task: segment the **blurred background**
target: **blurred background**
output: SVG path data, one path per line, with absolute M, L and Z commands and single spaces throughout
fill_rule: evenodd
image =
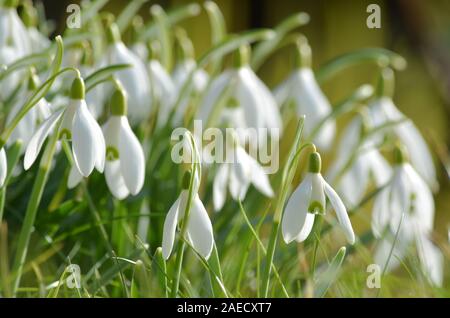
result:
M 307 12 L 310 16 L 310 23 L 299 30 L 308 37 L 313 50 L 313 63 L 315 69 L 327 61 L 341 54 L 364 47 L 383 47 L 401 54 L 408 62 L 408 67 L 403 71 L 397 73 L 396 90 L 394 100 L 398 108 L 415 122 L 428 142 L 435 155 L 441 189 L 436 195 L 436 213 L 435 226 L 437 235 L 440 240 L 448 240 L 450 221 L 450 192 L 449 179 L 450 165 L 448 157 L 450 108 L 450 1 L 444 0 L 425 1 L 415 0 L 394 0 L 386 1 L 364 0 L 282 0 L 277 1 L 261 0 L 257 1 L 245 0 L 220 0 L 216 1 L 223 12 L 229 32 L 237 32 L 253 28 L 272 27 L 295 12 Z M 322 88 L 333 104 L 346 96 L 358 86 L 365 83 L 375 83 L 377 76 L 377 68 L 372 65 L 359 65 L 340 73 L 325 83 Z M 282 49 L 271 57 L 262 67 L 257 74 L 272 88 L 287 76 L 292 65 L 288 49 Z M 211 46 L 208 17 L 203 9 L 199 16 L 184 21 L 179 25 L 186 29 L 194 44 L 197 57 Z M 54 34 L 58 34 L 65 26 L 67 5 L 78 2 L 72 0 L 63 1 L 43 1 L 47 17 L 55 22 Z M 149 9 L 151 5 L 157 3 L 167 10 L 187 3 L 200 1 L 166 0 L 168 1 L 150 1 L 143 6 L 140 13 L 146 23 L 150 18 Z M 379 4 L 381 11 L 381 29 L 369 29 L 366 24 L 368 4 Z M 112 0 L 102 9 L 116 14 L 125 7 L 128 1 L 122 0 Z

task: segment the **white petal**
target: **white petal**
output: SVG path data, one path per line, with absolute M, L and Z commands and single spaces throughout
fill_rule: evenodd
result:
M 41 149 L 44 142 L 48 135 L 62 115 L 63 111 L 62 110 L 56 112 L 50 116 L 47 120 L 43 122 L 34 135 L 31 139 L 28 145 L 25 153 L 24 162 L 24 169 L 27 171 L 36 159 Z
M 198 195 L 199 194 L 195 194 L 193 199 L 192 206 L 190 211 L 189 220 L 187 231 L 189 240 L 194 249 L 203 257 L 207 260 L 210 256 L 213 248 L 214 242 L 213 232 L 212 225 L 207 212 L 202 203 Z
M 322 176 L 318 173 L 310 173 L 311 177 L 312 185 L 311 195 L 310 199 L 308 203 L 308 212 L 313 213 L 325 213 L 326 201 L 325 197 L 323 180 Z M 316 211 L 314 210 L 315 208 L 320 210 Z M 313 208 L 310 211 L 309 208 Z
M 375 252 L 374 259 L 375 263 L 379 265 L 382 271 L 386 267 L 386 271 L 388 272 L 393 270 L 399 266 L 400 262 L 406 255 L 408 246 L 408 242 L 399 239 L 395 241 L 395 245 L 393 248 L 394 239 L 392 233 L 387 237 L 382 239 L 377 246 Z M 387 263 L 389 258 L 389 263 Z
M 72 131 L 72 147 L 74 156 L 74 160 L 82 175 L 86 177 L 90 175 L 94 167 L 97 160 L 97 154 L 98 150 L 97 137 L 96 135 L 98 132 L 91 120 L 92 117 L 83 99 L 78 101 L 78 108 L 75 113 Z
M 227 190 L 226 186 L 228 181 L 229 165 L 227 164 L 221 164 L 218 169 L 213 183 L 213 202 L 215 211 L 219 211 L 223 206 L 225 202 Z
M 403 166 L 396 167 L 393 179 L 392 184 L 390 195 L 388 208 L 390 215 L 390 222 L 391 230 L 394 234 L 397 230 L 403 215 L 405 215 L 403 222 L 408 223 L 408 217 L 411 207 L 411 200 L 412 196 L 411 187 L 411 182 L 409 176 L 406 171 L 405 166 L 407 165 L 401 165 Z
M 298 237 L 305 224 L 306 220 L 307 210 L 311 194 L 312 188 L 312 184 L 311 175 L 307 174 L 305 178 L 299 186 L 293 193 L 289 199 L 286 206 L 283 216 L 282 221 L 282 232 L 285 243 L 291 243 L 296 237 Z
M 96 147 L 95 146 L 96 152 L 96 157 L 95 166 L 97 170 L 101 173 L 103 173 L 104 168 L 105 164 L 106 148 L 105 141 L 102 130 L 98 123 L 97 122 L 93 117 L 94 116 L 89 116 L 89 120 L 91 124 L 91 126 L 94 130 Z
M 304 241 L 309 235 L 310 234 L 314 224 L 315 215 L 311 213 L 307 213 L 306 216 L 305 222 L 300 232 L 296 238 L 295 239 L 296 241 L 300 243 Z
M 324 180 L 323 181 L 324 185 L 324 189 L 327 196 L 336 213 L 339 222 L 345 234 L 347 239 L 350 244 L 354 244 L 355 240 L 355 236 L 353 230 L 347 211 L 342 201 L 332 187 Z
M 390 218 L 389 203 L 388 204 L 389 199 L 390 187 L 382 190 L 377 195 L 375 199 L 373 208 L 372 213 L 372 220 L 371 224 L 373 233 L 374 233 L 375 237 L 380 238 L 385 230 L 389 223 Z
M 120 200 L 124 199 L 129 195 L 129 191 L 125 184 L 120 167 L 120 160 L 116 160 L 112 161 L 107 161 L 105 164 L 105 172 L 104 172 L 107 185 L 113 196 Z
M 0 186 L 1 188 L 4 184 L 7 174 L 7 163 L 6 154 L 4 148 L 1 148 L 0 151 Z
M 164 259 L 168 259 L 172 251 L 174 243 L 176 231 L 176 227 L 178 223 L 179 216 L 180 210 L 179 212 L 179 208 L 181 197 L 175 201 L 175 202 L 170 209 L 166 217 L 164 224 L 163 230 L 162 247 L 162 251 Z M 180 212 L 183 213 L 183 211 Z
M 424 235 L 419 235 L 416 237 L 418 253 L 422 269 L 427 278 L 436 286 L 442 286 L 444 269 L 444 257 L 441 251 Z
M 205 94 L 199 107 L 199 111 L 197 117 L 197 119 L 203 120 L 203 123 L 207 121 L 218 100 L 226 86 L 228 85 L 234 73 L 231 71 L 225 71 L 211 82 Z
M 258 191 L 269 197 L 273 197 L 274 193 L 269 181 L 269 179 L 263 168 L 261 166 L 255 159 L 248 155 L 248 160 L 250 164 L 251 168 L 251 181 L 252 183 Z
M 83 179 L 83 177 L 76 166 L 77 165 L 72 165 L 70 171 L 68 179 L 67 186 L 70 190 L 71 189 L 77 186 Z
M 293 87 L 293 93 L 296 102 L 298 115 L 305 115 L 307 119 L 305 121 L 305 133 L 310 134 L 317 124 L 330 114 L 331 110 L 331 106 L 328 100 L 318 85 L 313 72 L 310 68 L 302 68 L 294 72 L 296 83 Z M 322 128 L 313 142 L 319 147 L 317 148 L 326 150 L 330 147 L 334 137 L 335 131 L 335 121 L 330 119 Z
M 433 195 L 429 188 L 429 187 L 413 168 L 411 165 L 407 164 L 405 166 L 405 171 L 407 174 L 411 183 L 411 190 L 414 194 L 414 198 L 412 201 L 412 213 L 408 213 L 413 222 L 416 227 L 423 233 L 429 233 L 433 230 L 435 207 Z
M 126 117 L 122 115 L 121 122 L 121 126 L 119 138 L 119 148 L 121 167 L 122 175 L 127 186 L 131 194 L 135 195 L 139 193 L 144 183 L 145 173 L 145 159 L 141 144 L 131 129 Z
M 116 72 L 115 76 L 117 79 L 123 86 L 128 95 L 129 116 L 133 123 L 142 121 L 143 119 L 147 117 L 151 109 L 151 100 L 150 81 L 146 66 L 135 54 L 126 47 L 123 43 L 119 42 L 114 44 L 109 47 L 108 55 L 110 58 L 107 64 L 118 64 L 123 63 L 132 65 L 132 67 Z

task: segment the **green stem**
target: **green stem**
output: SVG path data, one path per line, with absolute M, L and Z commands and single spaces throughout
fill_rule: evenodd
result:
M 178 246 L 177 251 L 176 266 L 175 279 L 173 280 L 171 292 L 170 297 L 175 299 L 178 293 L 180 279 L 181 275 L 182 265 L 185 247 L 185 243 L 184 240 L 181 240 Z
M 32 189 L 30 200 L 27 207 L 23 224 L 19 237 L 17 249 L 14 260 L 12 270 L 14 277 L 12 289 L 12 294 L 15 296 L 19 286 L 26 257 L 31 234 L 32 233 L 34 224 L 38 209 L 46 183 L 47 182 L 53 156 L 55 151 L 58 138 L 58 134 L 54 133 L 48 142 L 41 160 L 37 176 Z
M 271 233 L 268 247 L 266 257 L 266 263 L 264 269 L 263 276 L 262 291 L 262 295 L 264 298 L 268 297 L 268 293 L 270 280 L 271 265 L 273 262 L 274 255 L 275 253 L 275 249 L 280 226 L 280 222 L 276 220 L 274 220 L 274 224 L 273 224 Z

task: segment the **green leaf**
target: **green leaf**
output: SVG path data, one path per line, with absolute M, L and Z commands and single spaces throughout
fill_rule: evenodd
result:
M 119 29 L 121 33 L 123 33 L 129 25 L 134 16 L 135 16 L 144 3 L 148 2 L 148 0 L 134 0 L 129 2 L 127 6 L 123 9 L 118 17 L 115 22 Z
M 284 20 L 278 25 L 274 29 L 276 36 L 271 39 L 261 43 L 257 45 L 252 55 L 251 67 L 256 71 L 264 62 L 279 46 L 288 33 L 296 28 L 304 25 L 308 23 L 310 19 L 308 13 L 301 12 L 293 15 L 289 17 Z
M 182 7 L 171 10 L 167 13 L 167 20 L 170 26 L 171 27 L 184 20 L 198 15 L 200 12 L 200 7 L 197 3 L 192 3 Z M 153 20 L 149 25 L 145 27 L 140 36 L 140 41 L 145 42 L 149 39 L 154 38 L 157 33 L 157 25 Z
M 102 8 L 107 4 L 109 0 L 95 0 L 86 6 L 82 8 L 81 12 L 82 18 L 82 22 L 83 26 L 85 24 L 95 17 Z
M 144 264 L 140 259 L 135 262 L 133 276 L 131 284 L 131 297 L 134 298 L 151 297 L 151 289 L 150 278 Z
M 226 27 L 223 15 L 216 3 L 212 1 L 207 1 L 204 3 L 204 7 L 208 15 L 211 27 L 211 43 L 214 45 L 221 42 L 225 38 L 226 34 Z M 220 59 L 212 61 L 213 68 L 210 74 L 216 74 L 220 69 L 222 64 Z
M 21 58 L 17 60 L 13 63 L 11 65 L 7 66 L 5 70 L 0 73 L 0 80 L 2 80 L 15 71 L 19 69 L 28 67 L 34 65 L 43 61 L 48 61 L 50 60 L 49 56 L 46 51 L 46 53 L 31 54 Z
M 344 259 L 346 254 L 346 247 L 341 247 L 331 262 L 326 271 L 321 274 L 317 281 L 314 293 L 315 297 L 323 297 L 331 285 L 337 278 Z
M 381 48 L 365 48 L 358 50 L 343 54 L 333 59 L 322 66 L 319 69 L 316 73 L 317 80 L 321 83 L 331 78 L 344 69 L 363 63 L 371 62 L 377 64 L 381 67 L 385 67 L 390 66 L 397 70 L 402 70 L 406 67 L 407 63 L 403 57 L 392 51 Z
M 129 64 L 114 64 L 99 69 L 95 71 L 86 77 L 85 80 L 86 91 L 90 90 L 94 87 L 96 83 L 102 82 L 112 75 L 116 72 L 127 68 L 132 66 Z

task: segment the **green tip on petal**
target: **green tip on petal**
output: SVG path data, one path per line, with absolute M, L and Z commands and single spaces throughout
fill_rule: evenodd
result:
M 306 37 L 302 35 L 301 36 L 300 35 L 295 43 L 296 50 L 295 48 L 294 63 L 296 68 L 311 68 L 312 64 L 312 55 L 311 48 Z
M 325 214 L 325 210 L 323 206 L 320 202 L 316 201 L 312 201 L 314 202 L 310 202 L 308 209 L 308 211 L 309 213 L 318 214 L 324 215 Z
M 108 43 L 113 43 L 120 42 L 121 40 L 120 32 L 117 25 L 115 23 L 111 23 L 108 27 L 106 33 L 106 35 Z
M 127 114 L 127 101 L 126 94 L 123 89 L 119 88 L 114 91 L 114 92 L 111 98 L 111 105 L 110 103 L 111 110 L 111 114 L 115 116 L 126 116 Z
M 394 156 L 394 163 L 398 165 L 402 164 L 408 161 L 408 153 L 405 147 L 405 146 L 399 144 L 395 146 L 393 154 Z
M 71 99 L 80 100 L 85 98 L 85 85 L 83 79 L 80 77 L 76 77 L 72 83 L 70 94 L 70 97 Z
M 238 50 L 235 54 L 234 59 L 234 64 L 235 68 L 240 68 L 244 66 L 249 64 L 250 58 L 250 52 L 251 50 L 249 45 L 247 44 L 243 45 L 241 45 Z
M 376 95 L 380 97 L 388 97 L 392 98 L 394 94 L 395 84 L 395 76 L 394 71 L 390 68 L 383 68 L 380 74 L 376 91 Z
M 186 171 L 184 174 L 182 182 L 182 188 L 185 190 L 189 188 L 191 176 L 191 172 L 190 171 Z
M 308 171 L 312 173 L 320 173 L 321 169 L 321 157 L 319 153 L 318 152 L 314 152 L 310 154 L 309 159 L 309 164 Z

